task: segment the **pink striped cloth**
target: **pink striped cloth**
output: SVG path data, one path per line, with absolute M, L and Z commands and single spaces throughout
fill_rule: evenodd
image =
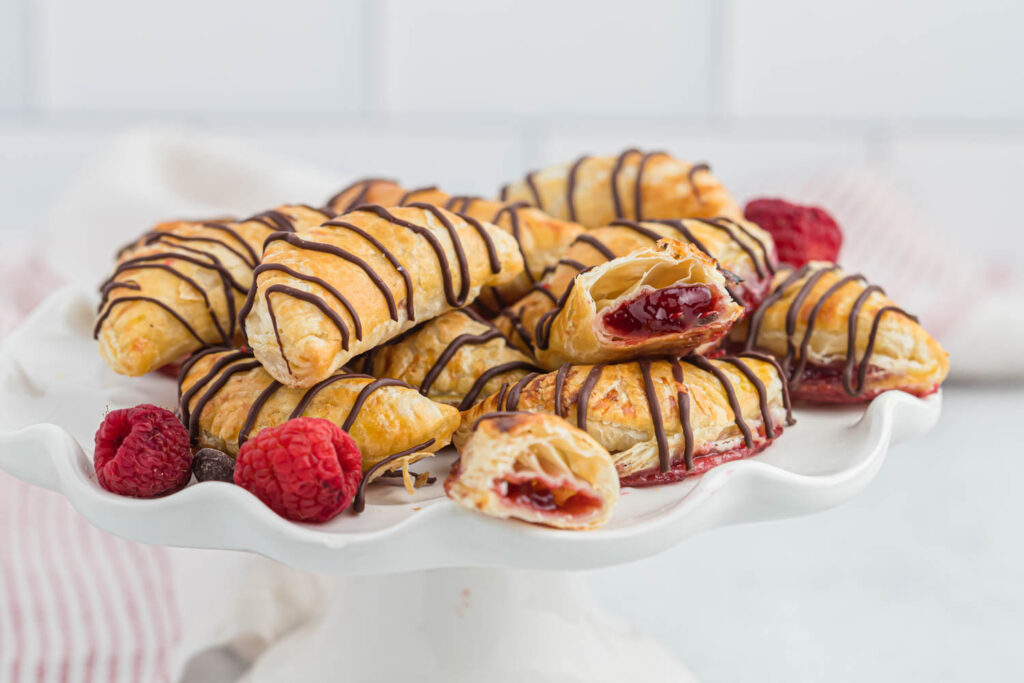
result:
M 88 524 L 60 494 L 33 487 L 0 472 L 0 681 L 18 683 L 24 681 L 129 682 L 170 680 L 170 655 L 181 636 L 181 622 L 168 552 L 165 548 L 143 545 L 113 536 Z M 30 254 L 11 262 L 0 285 L 0 336 L 9 332 L 61 279 L 38 257 Z
M 186 658 L 209 644 L 230 644 L 244 661 L 252 661 L 270 643 L 313 612 L 326 588 L 316 581 L 290 581 L 284 569 L 251 559 L 230 569 L 236 590 L 211 609 L 209 600 L 188 595 L 178 568 L 187 557 L 204 572 L 226 574 L 223 553 L 217 558 L 144 545 L 113 537 L 88 525 L 60 495 L 27 486 L 0 472 L 0 681 L 168 681 Z M 138 134 L 126 137 L 74 187 L 51 218 L 46 261 L 6 252 L 0 291 L 0 336 L 11 329 L 59 279 L 46 263 L 78 282 L 97 281 L 113 248 L 148 220 L 177 212 L 198 215 L 263 208 L 286 196 L 309 202 L 327 195 L 334 183 L 329 177 L 269 160 L 252 164 L 261 152 L 195 135 Z M 1008 288 L 1006 276 L 965 260 L 955 247 L 935 238 L 919 212 L 883 175 L 865 169 L 775 183 L 769 194 L 824 206 L 836 215 L 846 232 L 843 264 L 885 286 L 892 297 L 913 312 L 953 351 L 954 373 L 973 368 L 974 377 L 1024 376 L 1024 367 L 1010 368 L 1005 363 L 1021 354 L 959 354 L 998 338 L 1015 339 L 1006 329 L 1021 330 L 1021 290 Z M 990 286 L 982 305 L 1001 294 L 1014 304 L 993 303 L 999 314 L 964 306 L 964 296 Z M 211 206 L 209 197 L 230 196 L 236 206 Z M 197 603 L 208 613 L 201 620 L 184 612 Z M 246 593 L 260 596 L 258 603 L 239 598 Z M 247 574 L 249 583 L 238 589 L 239 574 Z M 211 189 L 211 178 L 222 184 Z

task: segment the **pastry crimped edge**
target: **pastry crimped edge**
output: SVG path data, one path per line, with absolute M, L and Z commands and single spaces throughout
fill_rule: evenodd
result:
M 742 212 L 723 185 L 712 175 L 707 164 L 691 164 L 659 151 L 645 153 L 636 149 L 629 149 L 617 156 L 581 157 L 573 162 L 552 166 L 530 173 L 521 181 L 503 186 L 499 197 L 505 201 L 525 201 L 554 217 L 579 223 L 589 228 L 601 227 L 617 219 L 635 219 L 727 216 L 733 218 L 742 218 Z
M 487 413 L 512 411 L 541 412 L 559 415 L 587 432 L 612 454 L 623 485 L 643 485 L 673 481 L 700 473 L 719 463 L 751 455 L 768 446 L 792 421 L 787 390 L 776 361 L 769 356 L 753 353 L 710 360 L 695 355 L 685 359 L 643 360 L 614 364 L 564 366 L 557 371 L 541 375 L 528 375 L 515 385 L 508 386 L 462 414 L 462 422 L 452 439 L 458 448 L 469 438 L 476 420 Z M 745 366 L 763 386 L 763 394 L 741 367 Z M 733 393 L 741 420 L 736 420 L 729 387 Z M 692 438 L 687 438 L 686 423 L 692 432 Z M 580 413 L 581 393 L 585 410 Z M 720 381 L 715 372 L 720 373 L 726 382 Z M 663 432 L 664 442 L 660 443 L 659 432 Z
M 498 518 L 514 518 L 564 529 L 594 529 L 605 523 L 611 516 L 619 495 L 619 481 L 613 461 L 607 450 L 588 434 L 554 415 L 521 412 L 484 415 L 476 421 L 471 435 L 460 450 L 460 457 L 445 482 L 446 495 L 461 505 Z M 539 511 L 534 507 L 507 501 L 501 486 L 538 481 L 554 493 L 553 499 L 559 510 Z M 572 496 L 560 501 L 554 496 L 565 496 L 570 490 L 583 493 L 583 501 L 591 509 L 575 514 L 571 511 Z
M 188 353 L 212 344 L 232 343 L 237 340 L 236 318 L 252 280 L 252 272 L 259 262 L 264 239 L 277 229 L 303 230 L 320 224 L 333 213 L 302 205 L 285 205 L 242 220 L 220 218 L 203 221 L 171 221 L 159 224 L 119 252 L 117 268 L 103 285 L 95 332 L 101 356 L 116 373 L 132 376 L 139 376 L 179 359 Z M 155 298 L 158 302 L 130 299 L 139 296 Z
M 311 398 L 299 415 L 328 419 L 346 430 L 361 449 L 364 471 L 392 455 L 421 444 L 416 453 L 432 453 L 446 445 L 460 421 L 458 409 L 432 401 L 398 380 L 377 380 L 365 375 L 355 375 L 340 371 L 320 385 L 309 389 L 295 389 L 278 384 L 259 364 L 249 351 L 211 348 L 197 354 L 183 366 L 179 380 L 179 412 L 195 445 L 214 448 L 235 455 L 244 441 L 263 429 L 286 422 L 307 395 Z M 361 408 L 351 420 L 351 412 L 361 393 L 365 393 Z M 255 418 L 249 422 L 250 411 Z
M 731 335 L 734 347 L 767 351 L 780 359 L 784 371 L 788 374 L 793 397 L 810 401 L 840 402 L 869 400 L 885 390 L 898 389 L 920 396 L 932 394 L 949 374 L 948 354 L 911 314 L 901 309 L 878 288 L 858 274 L 848 274 L 840 266 L 827 262 L 812 262 L 800 269 L 783 269 L 776 274 L 774 291 L 749 320 L 737 326 Z M 815 367 L 836 370 L 842 365 L 843 371 L 834 381 L 806 379 Z M 862 304 L 855 321 L 855 357 L 848 357 L 851 313 L 859 298 Z M 869 345 L 871 353 L 861 386 L 860 375 Z M 804 336 L 813 315 L 812 331 L 805 344 Z M 791 332 L 787 332 L 787 316 L 792 323 Z M 805 347 L 807 367 L 802 363 Z M 798 307 L 793 305 L 797 298 L 802 298 Z
M 479 400 L 497 391 L 503 383 L 517 381 L 526 374 L 540 369 L 531 357 L 512 346 L 496 327 L 466 308 L 446 313 L 421 325 L 391 342 L 378 346 L 354 360 L 351 366 L 379 378 L 398 378 L 418 388 L 420 392 L 433 400 L 466 409 Z
M 269 243 L 242 313 L 245 334 L 258 359 L 276 379 L 290 386 L 305 387 L 321 380 L 355 356 L 395 337 L 422 322 L 473 301 L 483 287 L 510 281 L 523 269 L 522 259 L 513 238 L 495 226 L 459 216 L 432 205 L 420 204 L 388 209 L 371 204 L 296 236 L 284 235 Z M 432 234 L 448 266 L 447 271 L 429 239 L 393 221 L 405 221 Z M 464 284 L 455 244 L 463 248 L 468 276 Z M 339 250 L 364 262 L 372 275 L 361 266 L 330 251 Z M 446 225 L 450 225 L 459 239 L 454 244 Z M 268 291 L 272 296 L 273 318 L 267 303 Z M 408 297 L 407 277 L 412 289 L 412 302 Z M 385 249 L 380 250 L 367 236 Z

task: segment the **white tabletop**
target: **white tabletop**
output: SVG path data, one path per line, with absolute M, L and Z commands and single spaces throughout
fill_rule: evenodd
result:
M 842 507 L 812 517 L 720 530 L 690 540 L 652 560 L 590 573 L 590 582 L 608 609 L 634 622 L 679 656 L 703 683 L 749 681 L 761 683 L 805 681 L 1006 681 L 1024 678 L 1024 656 L 1018 644 L 1024 625 L 1024 554 L 1019 523 L 1024 517 L 1024 450 L 1018 438 L 1020 421 L 1024 420 L 1024 388 L 983 389 L 953 385 L 945 388 L 943 418 L 931 434 L 894 448 L 880 474 L 864 493 Z M 700 630 L 691 634 L 679 631 L 684 610 Z

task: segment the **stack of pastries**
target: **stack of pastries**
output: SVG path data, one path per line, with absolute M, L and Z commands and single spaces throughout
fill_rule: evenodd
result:
M 115 372 L 135 376 L 170 366 L 178 375 L 179 414 L 194 445 L 234 453 L 260 430 L 302 416 L 326 418 L 348 432 L 361 451 L 364 479 L 404 468 L 453 442 L 461 455 L 444 483 L 449 497 L 483 513 L 574 529 L 595 528 L 610 518 L 621 487 L 674 482 L 765 449 L 794 423 L 790 402 L 864 402 L 891 388 L 923 396 L 935 391 L 948 372 L 946 354 L 917 322 L 862 276 L 847 274 L 835 263 L 816 261 L 792 268 L 779 263 L 772 234 L 750 221 L 705 164 L 691 164 L 661 152 L 629 150 L 615 157 L 588 157 L 528 174 L 492 198 L 450 195 L 435 187 L 409 189 L 387 179 L 363 179 L 335 194 L 323 208 L 289 204 L 239 220 L 226 218 L 162 223 L 118 252 L 116 269 L 104 284 L 95 330 L 102 356 Z

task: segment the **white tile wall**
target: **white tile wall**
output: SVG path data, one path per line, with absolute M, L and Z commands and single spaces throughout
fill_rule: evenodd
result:
M 261 128 L 242 131 L 241 135 L 269 151 L 320 167 L 337 175 L 340 186 L 363 176 L 390 177 L 410 186 L 438 185 L 450 192 L 492 194 L 503 178 L 520 170 L 524 163 L 521 140 L 518 131 L 484 130 L 458 132 L 423 129 L 414 132 L 398 127 L 372 127 L 360 126 L 347 130 L 327 129 L 299 132 L 289 129 L 269 132 Z
M 740 116 L 855 118 L 903 117 L 925 119 L 986 119 L 1024 116 L 1024 89 L 1019 71 L 1024 55 L 1024 43 L 1019 39 L 1024 22 L 1024 4 L 1002 0 L 972 0 L 968 2 L 919 2 L 915 0 L 871 0 L 823 3 L 806 0 L 734 0 L 730 23 L 730 85 L 728 91 L 731 113 Z
M 580 0 L 506 0 L 484 3 L 473 0 L 388 0 L 382 12 L 380 37 L 373 52 L 381 61 L 383 108 L 390 112 L 448 112 L 538 116 L 561 114 L 609 116 L 648 112 L 660 115 L 702 116 L 711 113 L 709 57 L 712 39 L 710 1 L 668 2 L 661 0 L 631 0 L 627 5 L 609 5 Z
M 24 22 L 21 5 L 11 0 L 4 0 L 0 5 L 0 110 L 14 109 L 23 104 L 24 80 L 25 65 L 24 60 L 25 53 L 23 32 Z
M 138 109 L 149 110 L 194 111 L 224 110 L 237 111 L 349 110 L 359 108 L 362 89 L 360 32 L 362 4 L 356 0 L 291 0 L 287 2 L 180 0 L 173 2 L 138 2 L 134 0 L 42 0 L 38 3 L 39 45 L 39 92 L 42 104 L 48 109 L 95 110 Z
M 1015 249 L 1024 231 L 1001 227 L 1000 217 L 1013 213 L 1024 142 L 1024 83 L 1014 71 L 1024 60 L 1024 42 L 1015 37 L 1024 20 L 1024 4 L 981 0 L 969 3 L 865 0 L 854 4 L 739 0 L 636 0 L 614 7 L 582 0 L 499 0 L 483 3 L 466 0 L 321 0 L 142 3 L 129 0 L 0 0 L 0 176 L 9 224 L 34 218 L 97 148 L 93 141 L 150 119 L 195 125 L 242 138 L 275 153 L 329 170 L 342 183 L 366 174 L 392 175 L 409 184 L 439 183 L 457 191 L 488 193 L 530 168 L 587 153 L 614 153 L 629 145 L 667 149 L 685 158 L 708 161 L 739 198 L 776 193 L 796 179 L 870 162 L 888 163 L 948 237 L 956 236 L 966 220 L 996 233 L 1007 232 Z

